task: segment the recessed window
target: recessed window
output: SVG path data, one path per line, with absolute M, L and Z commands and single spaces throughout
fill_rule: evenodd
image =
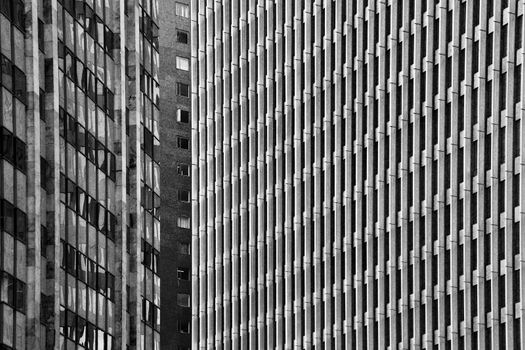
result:
M 177 174 L 181 176 L 189 176 L 189 165 L 187 164 L 178 164 L 177 167 Z
M 189 71 L 189 67 L 190 65 L 189 60 L 190 59 L 178 56 L 176 58 L 176 68 L 180 70 Z
M 190 269 L 188 268 L 182 267 L 178 267 L 177 270 L 177 276 L 179 280 L 183 280 L 188 281 L 190 280 Z
M 178 293 L 177 296 L 177 303 L 179 306 L 188 308 L 191 306 L 190 301 L 190 295 L 188 294 L 182 293 Z
M 187 138 L 181 137 L 177 137 L 177 147 L 184 149 L 189 149 L 189 139 Z
M 190 323 L 189 321 L 185 321 L 179 320 L 178 323 L 178 328 L 179 332 L 187 334 L 191 333 L 190 332 Z
M 189 42 L 189 36 L 187 32 L 181 31 L 177 31 L 177 42 L 185 44 L 188 44 Z
M 186 110 L 178 109 L 177 110 L 176 118 L 178 122 L 187 123 L 189 123 L 190 119 L 190 112 Z
M 178 252 L 182 254 L 189 255 L 191 254 L 191 244 L 186 242 L 179 242 L 178 245 Z
M 180 201 L 189 203 L 190 199 L 190 192 L 186 190 L 179 190 L 178 193 L 178 200 Z
M 175 4 L 175 11 L 176 15 L 181 17 L 188 18 L 190 17 L 190 12 L 189 5 L 177 2 Z
M 190 229 L 191 227 L 191 220 L 189 217 L 185 216 L 180 216 L 178 217 L 177 218 L 177 226 L 181 228 Z
M 187 84 L 181 83 L 177 83 L 177 93 L 179 96 L 188 97 L 189 97 L 189 90 L 190 92 L 189 85 Z

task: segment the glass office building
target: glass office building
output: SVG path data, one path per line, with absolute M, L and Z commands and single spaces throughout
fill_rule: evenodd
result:
M 1 0 L 0 4 L 1 100 L 1 132 L 0 189 L 1 205 L 0 266 L 0 349 L 160 349 L 160 279 L 158 273 L 158 258 L 160 246 L 159 184 L 160 180 L 158 157 L 159 140 L 158 25 L 158 6 L 156 0 L 84 0 Z
M 192 181 L 193 341 L 200 348 L 327 349 L 519 349 L 525 342 L 525 326 L 522 301 L 525 297 L 525 215 L 521 205 L 525 203 L 525 129 L 523 120 L 523 2 L 514 0 L 421 0 L 348 1 L 342 0 L 268 1 L 227 0 L 192 3 Z

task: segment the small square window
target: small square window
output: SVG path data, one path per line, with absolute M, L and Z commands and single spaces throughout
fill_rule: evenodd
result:
M 191 305 L 191 299 L 189 294 L 183 293 L 178 293 L 177 296 L 177 304 L 182 307 L 189 308 Z
M 177 2 L 175 4 L 175 9 L 176 15 L 181 17 L 188 18 L 190 17 L 190 12 L 189 5 Z
M 179 320 L 178 323 L 178 328 L 179 332 L 187 334 L 191 333 L 190 332 L 190 323 L 189 321 L 185 321 Z
M 182 137 L 178 137 L 177 140 L 177 146 L 180 148 L 185 149 L 189 149 L 189 139 L 187 138 Z
M 177 83 L 177 93 L 179 96 L 188 97 L 189 97 L 189 95 L 190 89 L 188 84 L 181 83 Z
M 183 123 L 189 123 L 190 119 L 190 112 L 186 110 L 178 109 L 177 112 L 177 121 Z
M 181 31 L 177 31 L 177 42 L 179 43 L 188 44 L 189 42 L 189 36 L 187 32 Z
M 177 218 L 177 226 L 180 228 L 190 229 L 191 227 L 191 220 L 189 217 L 185 216 L 180 216 L 178 217 Z
M 189 203 L 190 201 L 190 192 L 186 190 L 179 190 L 178 193 L 178 200 L 180 201 Z
M 182 254 L 189 255 L 191 254 L 191 244 L 186 242 L 179 242 L 178 245 L 178 252 Z
M 189 60 L 190 59 L 178 56 L 176 58 L 176 68 L 180 70 L 189 71 L 190 65 L 190 64 Z
M 189 176 L 189 165 L 187 164 L 178 164 L 177 167 L 177 174 L 181 176 Z
M 190 279 L 190 269 L 188 268 L 182 267 L 178 267 L 177 270 L 177 276 L 179 280 L 189 281 Z

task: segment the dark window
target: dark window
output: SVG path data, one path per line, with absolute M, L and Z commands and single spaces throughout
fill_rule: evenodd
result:
M 188 84 L 181 83 L 177 83 L 177 93 L 179 96 L 188 97 L 189 97 L 189 93 L 190 89 Z
M 190 112 L 186 110 L 179 109 L 178 111 L 177 109 L 177 121 L 180 122 L 185 123 L 189 123 L 190 119 Z
M 11 19 L 11 12 L 12 4 L 12 0 L 0 0 L 0 12 L 5 15 L 8 19 Z
M 507 55 L 507 41 L 508 25 L 506 24 L 502 26 L 501 33 L 501 46 L 500 50 L 501 58 L 508 56 Z
M 489 33 L 487 36 L 486 47 L 486 65 L 488 66 L 492 64 L 493 58 L 493 33 Z
M 189 40 L 189 36 L 187 32 L 181 31 L 177 31 L 177 42 L 181 43 L 188 44 Z
M 146 128 L 144 128 L 144 150 L 146 154 L 152 156 L 153 154 L 153 134 Z
M 12 20 L 14 25 L 18 27 L 20 30 L 24 31 L 24 4 L 22 0 L 11 0 L 13 3 L 13 15 Z
M 25 103 L 26 101 L 26 93 L 27 89 L 26 84 L 26 76 L 20 69 L 15 66 L 14 67 L 14 95 L 23 102 Z
M 187 138 L 181 137 L 177 137 L 177 145 L 179 148 L 188 149 L 189 149 L 189 139 Z
M 473 44 L 472 55 L 473 55 L 472 60 L 473 65 L 472 70 L 473 74 L 475 74 L 478 72 L 479 68 L 479 41 L 475 41 Z
M 185 321 L 179 320 L 178 323 L 178 328 L 179 332 L 189 334 L 190 332 L 190 323 L 189 321 Z
M 16 166 L 23 172 L 25 172 L 27 168 L 26 161 L 27 156 L 26 155 L 26 144 L 21 140 L 17 138 L 15 138 L 15 148 L 16 162 Z
M 178 267 L 177 270 L 177 276 L 179 280 L 183 280 L 188 281 L 190 280 L 190 269 L 186 267 Z
M 15 211 L 16 215 L 16 234 L 17 238 L 24 242 L 26 241 L 27 233 L 27 216 L 24 212 L 17 208 Z
M 189 202 L 190 200 L 190 192 L 186 190 L 179 190 L 178 193 L 178 200 L 184 202 Z
M 520 99 L 521 91 L 521 64 L 520 66 L 516 66 L 514 73 L 514 101 L 513 99 L 514 104 L 518 103 Z
M 13 89 L 12 88 L 13 65 L 9 59 L 2 55 L 0 57 L 1 62 L 2 78 L 2 85 L 8 89 L 9 90 Z
M 516 44 L 516 48 L 514 49 L 519 50 L 522 46 L 522 33 L 523 19 L 523 15 L 521 15 L 517 17 L 516 24 L 516 38 L 515 36 Z
M 189 171 L 189 165 L 187 164 L 178 164 L 177 167 L 177 174 L 180 175 L 184 176 L 188 176 L 190 175 Z
M 15 209 L 13 205 L 9 202 L 5 200 L 2 201 L 2 206 L 1 210 L 2 214 L 2 220 L 1 222 L 2 226 L 2 230 L 3 230 L 11 234 L 15 233 L 14 232 L 15 214 Z
M 11 132 L 5 128 L 2 128 L 2 130 L 1 137 L 2 135 L 1 144 L 1 156 L 8 161 L 12 163 L 14 163 L 14 140 L 13 136 Z

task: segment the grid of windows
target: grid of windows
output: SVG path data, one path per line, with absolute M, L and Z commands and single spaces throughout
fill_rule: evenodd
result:
M 139 14 L 145 24 L 140 30 L 142 35 L 139 41 L 138 56 L 141 65 L 140 110 L 135 111 L 135 125 L 138 132 L 143 132 L 144 136 L 140 151 L 142 160 L 142 171 L 133 172 L 135 180 L 140 183 L 142 188 L 141 203 L 141 210 L 136 214 L 141 215 L 137 232 L 141 234 L 143 253 L 142 280 L 141 284 L 142 314 L 141 348 L 160 350 L 160 278 L 158 268 L 158 256 L 160 248 L 160 198 L 159 129 L 159 105 L 160 101 L 159 88 L 159 32 L 157 24 L 159 13 L 158 3 L 154 1 L 141 1 L 139 9 Z
M 115 318 L 114 277 L 117 273 L 115 237 L 117 205 L 115 201 L 116 183 L 116 159 L 113 140 L 116 127 L 114 119 L 115 65 L 113 57 L 113 32 L 108 25 L 114 10 L 109 1 L 73 4 L 69 1 L 60 1 L 57 14 L 61 20 L 58 26 L 58 95 L 59 99 L 60 199 L 59 211 L 62 268 L 60 272 L 60 348 L 93 348 L 102 344 L 107 347 L 116 347 Z
M 159 219 L 159 166 L 154 157 L 158 146 L 158 52 L 157 1 L 127 0 L 126 4 L 110 0 L 59 0 L 54 2 L 38 0 L 0 0 L 0 174 L 0 348 L 8 350 L 27 349 L 30 345 L 39 349 L 84 349 L 145 348 L 158 350 L 160 346 L 159 317 L 155 318 L 149 329 L 141 326 L 142 295 L 152 302 L 155 316 L 160 314 L 158 264 L 160 228 Z M 151 132 L 146 156 L 135 147 L 144 134 L 130 127 L 130 118 L 133 126 L 144 124 Z M 151 245 L 143 261 L 138 253 L 142 237 Z M 144 40 L 136 50 L 130 36 L 139 34 Z M 121 10 L 129 19 L 138 18 L 137 24 L 133 20 L 119 21 Z M 141 68 L 145 73 L 141 80 L 134 68 Z M 140 166 L 141 179 L 131 175 Z M 152 204 L 144 210 L 137 210 L 141 203 Z M 130 191 L 143 185 L 148 191 Z M 136 123 L 135 115 L 144 119 Z M 132 17 L 140 9 L 141 16 Z
M 521 100 L 523 88 L 522 50 L 523 3 L 516 1 L 407 1 L 348 1 L 244 3 L 238 0 L 227 0 L 210 9 L 197 3 L 192 14 L 192 57 L 196 71 L 192 79 L 192 108 L 194 176 L 192 189 L 193 225 L 193 342 L 203 348 L 241 344 L 251 348 L 347 348 L 352 349 L 521 348 L 525 327 L 519 307 L 525 296 L 522 283 L 523 219 L 519 206 L 524 202 L 522 157 L 524 148 Z M 215 23 L 213 36 L 207 23 Z
M 178 320 L 189 321 L 191 317 L 191 308 L 178 302 L 178 295 L 190 295 L 192 286 L 189 280 L 179 281 L 174 266 L 190 266 L 191 261 L 188 243 L 191 239 L 191 206 L 190 201 L 191 177 L 191 126 L 191 90 L 190 69 L 192 64 L 190 43 L 193 39 L 190 34 L 190 22 L 191 0 L 161 0 L 160 23 L 166 35 L 161 36 L 161 57 L 167 61 L 161 65 L 160 81 L 164 98 L 161 104 L 161 118 L 162 122 L 161 137 L 165 146 L 161 151 L 163 194 L 162 224 L 163 256 L 169 256 L 161 262 L 160 267 L 164 279 L 171 281 L 163 284 L 163 302 L 162 317 L 163 329 L 169 328 L 173 332 L 163 332 L 161 336 L 162 348 L 181 348 L 191 347 L 191 338 L 188 331 L 181 332 L 178 328 Z
M 29 318 L 27 311 L 28 289 L 30 281 L 26 262 L 28 258 L 28 213 L 30 206 L 28 199 L 28 178 L 29 174 L 28 145 L 32 133 L 27 131 L 28 122 L 26 109 L 28 101 L 27 90 L 27 71 L 24 50 L 25 25 L 24 4 L 21 0 L 0 2 L 0 111 L 0 281 L 0 348 L 18 349 L 23 347 L 27 336 L 26 323 Z

